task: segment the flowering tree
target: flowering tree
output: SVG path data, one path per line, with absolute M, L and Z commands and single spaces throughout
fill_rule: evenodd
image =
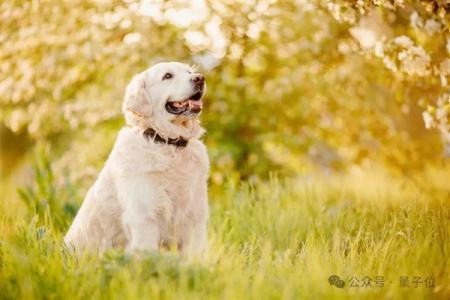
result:
M 246 178 L 256 175 L 266 176 L 272 169 L 289 175 L 317 166 L 330 170 L 377 163 L 403 170 L 419 167 L 433 159 L 439 159 L 442 145 L 437 135 L 424 129 L 422 117 L 427 128 L 439 128 L 445 143 L 449 140 L 449 61 L 448 5 L 438 1 L 255 1 L 235 1 L 177 2 L 161 3 L 140 1 L 115 4 L 92 2 L 33 2 L 21 4 L 14 1 L 3 1 L 0 5 L 1 16 L 0 87 L 0 133 L 3 137 L 19 136 L 27 139 L 25 151 L 42 141 L 50 141 L 58 155 L 57 165 L 72 171 L 90 170 L 104 161 L 119 127 L 123 125 L 120 108 L 125 85 L 134 74 L 161 60 L 177 60 L 196 64 L 206 73 L 208 89 L 203 120 L 208 132 L 206 138 L 213 163 L 212 180 L 220 184 L 226 177 Z M 3 147 L 17 152 L 17 143 L 4 139 Z M 78 177 L 85 178 L 85 172 L 79 172 Z
M 392 1 L 358 1 L 354 2 L 338 1 L 328 1 L 327 6 L 334 17 L 339 21 L 350 27 L 349 31 L 359 43 L 358 50 L 368 55 L 374 55 L 383 61 L 385 66 L 395 74 L 395 76 L 409 83 L 418 85 L 427 93 L 415 96 L 424 109 L 423 116 L 426 128 L 437 128 L 441 132 L 443 141 L 447 148 L 447 154 L 450 155 L 450 88 L 449 84 L 450 68 L 450 6 L 447 1 L 426 1 L 406 2 L 402 0 Z

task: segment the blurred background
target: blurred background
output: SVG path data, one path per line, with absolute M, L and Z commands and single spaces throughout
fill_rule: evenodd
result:
M 449 123 L 450 93 L 448 83 L 450 71 L 449 5 L 444 1 L 305 1 L 246 0 L 238 1 L 21 1 L 7 0 L 0 3 L 0 120 L 2 201 L 15 201 L 17 187 L 22 199 L 33 199 L 39 191 L 63 203 L 75 203 L 65 209 L 74 211 L 106 160 L 120 127 L 124 125 L 120 109 L 125 87 L 133 75 L 160 61 L 174 60 L 196 65 L 206 76 L 208 88 L 201 122 L 208 131 L 204 138 L 211 160 L 211 191 L 218 190 L 226 182 L 263 180 L 274 174 L 281 177 L 303 176 L 315 172 L 326 174 L 368 169 L 381 169 L 405 177 L 430 167 L 449 169 L 450 144 Z

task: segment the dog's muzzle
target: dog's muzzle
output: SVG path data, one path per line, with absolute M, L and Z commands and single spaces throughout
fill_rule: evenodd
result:
M 203 103 L 202 103 L 201 99 L 204 93 L 203 81 L 202 83 L 202 87 L 197 89 L 197 91 L 187 99 L 180 101 L 168 101 L 165 106 L 166 110 L 170 113 L 176 115 L 182 115 L 187 117 L 190 116 L 195 116 L 201 112 Z

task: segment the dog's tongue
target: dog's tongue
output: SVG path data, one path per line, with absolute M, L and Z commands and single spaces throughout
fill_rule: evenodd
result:
M 202 101 L 196 100 L 188 100 L 189 109 L 196 108 L 200 108 L 201 110 L 202 106 Z

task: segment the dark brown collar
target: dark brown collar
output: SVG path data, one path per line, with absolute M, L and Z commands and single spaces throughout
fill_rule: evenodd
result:
M 178 148 L 183 148 L 187 146 L 189 140 L 187 140 L 181 137 L 179 137 L 175 139 L 170 138 L 166 139 L 162 137 L 152 128 L 147 128 L 143 133 L 144 137 L 148 140 L 152 140 L 156 143 L 159 143 L 173 145 L 177 147 Z

